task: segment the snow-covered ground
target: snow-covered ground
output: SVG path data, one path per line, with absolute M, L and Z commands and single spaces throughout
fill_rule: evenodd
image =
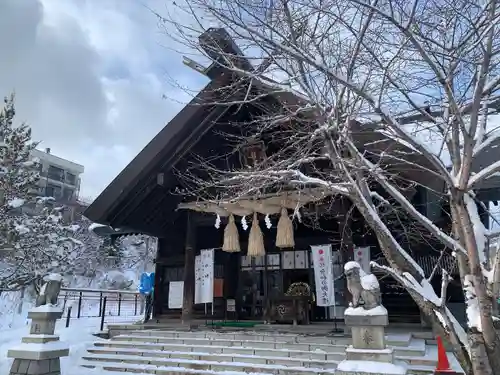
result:
M 85 318 L 79 320 L 74 318 L 71 322 L 70 327 L 65 328 L 65 321 L 58 321 L 56 328 L 55 334 L 60 335 L 60 340 L 68 344 L 70 348 L 70 356 L 61 359 L 62 373 L 74 375 L 85 375 L 98 372 L 90 369 L 80 367 L 79 363 L 88 346 L 92 345 L 93 342 L 102 340 L 92 335 L 100 330 L 100 318 Z M 22 327 L 3 330 L 0 336 L 0 374 L 8 374 L 11 366 L 12 360 L 7 358 L 7 352 L 9 348 L 14 347 L 20 344 L 22 336 L 27 335 L 29 331 L 29 326 L 27 320 Z M 142 318 L 140 317 L 123 317 L 121 318 L 115 317 L 114 322 L 132 323 Z M 111 375 L 111 371 L 105 373 Z

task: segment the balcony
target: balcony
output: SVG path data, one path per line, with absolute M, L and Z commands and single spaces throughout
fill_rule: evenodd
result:
M 74 186 L 78 185 L 77 184 L 78 179 L 77 179 L 76 175 L 70 173 L 66 173 L 66 176 L 62 175 L 58 173 L 51 173 L 46 171 L 42 171 L 41 173 L 40 171 L 40 178 L 43 179 L 48 179 L 59 182 Z

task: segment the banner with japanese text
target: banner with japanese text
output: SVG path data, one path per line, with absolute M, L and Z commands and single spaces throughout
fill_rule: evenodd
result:
M 335 305 L 335 296 L 333 272 L 332 253 L 332 246 L 330 245 L 317 245 L 311 246 L 311 250 L 314 270 L 316 290 L 316 298 L 317 306 L 330 306 Z
M 201 259 L 201 255 L 197 255 L 196 257 L 195 255 L 195 292 L 194 303 L 197 304 L 203 303 L 201 301 L 201 276 L 202 272 Z
M 195 258 L 195 303 L 213 303 L 214 293 L 214 249 L 209 249 L 205 250 L 201 250 L 200 255 Z

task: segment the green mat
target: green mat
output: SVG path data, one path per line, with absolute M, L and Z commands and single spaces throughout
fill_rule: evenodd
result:
M 252 328 L 256 325 L 261 324 L 263 323 L 260 321 L 220 321 L 216 322 L 211 322 L 207 323 L 207 326 L 228 327 L 248 327 Z

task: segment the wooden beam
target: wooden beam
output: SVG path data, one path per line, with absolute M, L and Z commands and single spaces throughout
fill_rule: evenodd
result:
M 183 56 L 183 64 L 194 70 L 199 73 L 203 74 L 203 75 L 207 76 L 207 72 L 208 68 L 207 68 L 193 60 L 185 56 Z

